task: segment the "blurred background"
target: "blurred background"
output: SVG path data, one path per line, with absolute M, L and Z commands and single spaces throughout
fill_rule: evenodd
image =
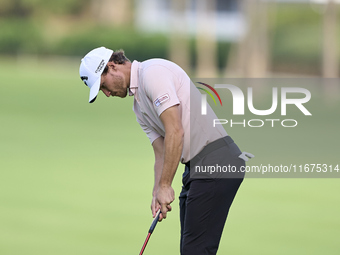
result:
M 123 48 L 131 59 L 143 60 L 154 57 L 167 58 L 177 63 L 190 73 L 198 77 L 234 76 L 247 77 L 265 77 L 277 74 L 308 75 L 327 77 L 338 77 L 339 69 L 339 16 L 338 0 L 282 0 L 278 1 L 242 0 L 139 0 L 61 0 L 57 1 L 35 0 L 0 0 L 0 54 L 19 58 L 26 54 L 33 57 L 56 56 L 82 56 L 91 49 L 103 45 L 114 49 Z
M 94 104 L 88 104 L 88 90 L 79 78 L 80 59 L 93 48 L 103 46 L 116 50 L 124 49 L 129 59 L 141 61 L 151 58 L 167 58 L 179 64 L 191 77 L 214 78 L 288 78 L 292 77 L 339 78 L 340 1 L 309 0 L 138 0 L 0 0 L 0 178 L 0 255 L 79 254 L 137 254 L 140 250 L 152 220 L 149 208 L 153 183 L 153 152 L 148 140 L 137 123 L 132 108 L 133 98 L 119 99 L 106 99 L 102 94 Z M 340 219 L 339 179 L 245 179 L 231 209 L 218 254 L 283 254 L 334 255 L 339 253 Z M 265 134 L 249 129 L 234 129 L 229 132 L 242 148 L 257 155 L 252 164 L 260 164 L 263 156 L 268 158 L 271 163 L 291 163 L 292 158 L 299 163 L 338 164 L 339 97 L 340 85 L 334 79 L 331 86 L 321 86 L 313 94 L 311 106 L 313 117 L 297 128 L 290 131 L 267 129 Z M 165 221 L 158 225 L 146 249 L 145 254 L 179 254 L 179 212 L 177 198 L 173 204 L 173 210 Z M 182 166 L 180 166 L 173 185 L 177 197 L 180 193 Z

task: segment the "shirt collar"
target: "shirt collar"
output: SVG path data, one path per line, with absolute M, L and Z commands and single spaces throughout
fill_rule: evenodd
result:
M 129 91 L 129 96 L 131 96 L 135 95 L 136 90 L 138 87 L 138 71 L 140 62 L 134 60 L 131 66 L 130 84 Z

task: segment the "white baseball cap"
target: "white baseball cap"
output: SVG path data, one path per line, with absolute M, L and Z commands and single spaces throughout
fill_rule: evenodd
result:
M 85 56 L 81 61 L 80 67 L 79 71 L 80 77 L 83 81 L 90 89 L 89 103 L 93 103 L 97 97 L 100 87 L 101 75 L 109 60 L 113 52 L 113 50 L 108 49 L 104 47 L 100 47 L 92 50 L 87 54 Z

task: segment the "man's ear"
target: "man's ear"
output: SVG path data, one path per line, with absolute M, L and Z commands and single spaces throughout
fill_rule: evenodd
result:
M 107 63 L 108 68 L 113 68 L 111 69 L 116 70 L 116 64 L 112 61 Z

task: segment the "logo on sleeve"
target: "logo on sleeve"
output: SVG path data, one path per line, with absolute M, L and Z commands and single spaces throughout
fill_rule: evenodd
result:
M 163 103 L 169 100 L 170 98 L 168 94 L 164 94 L 166 95 L 163 95 L 157 98 L 154 102 L 155 106 L 158 107 Z

